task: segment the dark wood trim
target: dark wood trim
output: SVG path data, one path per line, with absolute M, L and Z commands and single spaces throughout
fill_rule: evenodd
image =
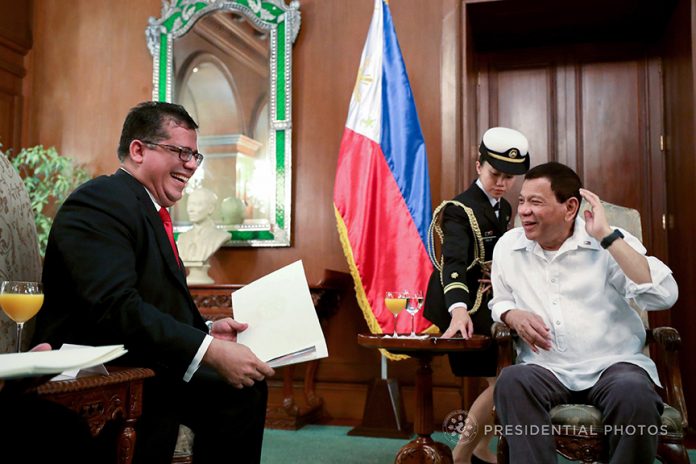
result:
M 442 154 L 440 162 L 440 182 L 439 189 L 433 185 L 433 198 L 435 205 L 455 195 L 459 186 L 460 173 L 461 133 L 462 122 L 460 107 L 461 97 L 458 84 L 461 78 L 461 54 L 459 50 L 459 44 L 462 39 L 462 29 L 461 25 L 462 13 L 460 0 L 445 0 L 443 6 L 441 75 L 441 86 Z

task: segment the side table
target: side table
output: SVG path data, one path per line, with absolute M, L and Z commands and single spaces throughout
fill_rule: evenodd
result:
M 475 335 L 467 340 L 460 338 L 442 338 L 431 336 L 424 338 L 409 338 L 405 336 L 395 338 L 390 335 L 369 335 L 359 334 L 356 341 L 362 346 L 378 349 L 385 349 L 393 353 L 410 355 L 418 360 L 418 367 L 416 373 L 415 391 L 416 401 L 416 416 L 414 420 L 414 430 L 417 435 L 415 439 L 403 446 L 398 453 L 395 460 L 395 464 L 417 463 L 435 463 L 452 464 L 452 456 L 450 448 L 445 444 L 434 441 L 431 437 L 433 430 L 433 421 L 432 371 L 431 362 L 434 355 L 441 355 L 449 352 L 481 350 L 485 348 L 492 342 L 489 336 Z
M 88 423 L 91 434 L 95 437 L 99 435 L 107 423 L 115 421 L 118 427 L 115 454 L 117 464 L 131 464 L 136 438 L 135 425 L 142 412 L 142 392 L 144 379 L 155 376 L 152 370 L 144 368 L 126 368 L 107 366 L 110 376 L 90 376 L 44 383 L 30 390 L 43 398 L 60 404 L 79 414 Z

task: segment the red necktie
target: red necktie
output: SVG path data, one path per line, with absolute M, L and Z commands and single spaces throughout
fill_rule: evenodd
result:
M 174 254 L 176 259 L 177 264 L 180 268 L 181 265 L 180 262 L 177 248 L 175 242 L 173 232 L 173 226 L 172 222 L 171 217 L 166 208 L 160 208 L 159 215 L 161 218 L 167 235 Z

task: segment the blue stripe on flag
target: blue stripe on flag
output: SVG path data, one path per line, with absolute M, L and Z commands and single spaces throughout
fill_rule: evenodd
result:
M 382 80 L 382 97 L 381 146 L 388 164 L 394 175 L 423 243 L 427 248 L 427 232 L 432 216 L 432 210 L 427 159 L 424 141 L 409 81 L 388 5 L 382 1 L 384 36 L 384 46 Z

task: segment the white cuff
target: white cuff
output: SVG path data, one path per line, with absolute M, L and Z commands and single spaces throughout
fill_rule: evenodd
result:
M 184 382 L 189 382 L 192 377 L 198 369 L 206 352 L 209 346 L 213 340 L 213 337 L 209 335 L 206 335 L 197 352 L 187 370 L 183 378 Z
M 514 301 L 500 301 L 493 305 L 491 309 L 492 318 L 494 322 L 503 322 L 501 316 L 506 312 L 512 309 L 516 308 Z
M 461 302 L 455 302 L 457 303 L 453 303 L 448 309 L 448 312 L 451 316 L 452 311 L 457 308 L 462 307 L 466 309 L 468 309 L 468 307 L 465 303 Z
M 646 256 L 650 272 L 651 282 L 643 284 L 637 284 L 627 277 L 626 278 L 625 297 L 628 299 L 633 298 L 654 288 L 659 293 L 659 287 L 665 278 L 671 274 L 671 270 L 666 265 L 656 258 L 651 256 Z

